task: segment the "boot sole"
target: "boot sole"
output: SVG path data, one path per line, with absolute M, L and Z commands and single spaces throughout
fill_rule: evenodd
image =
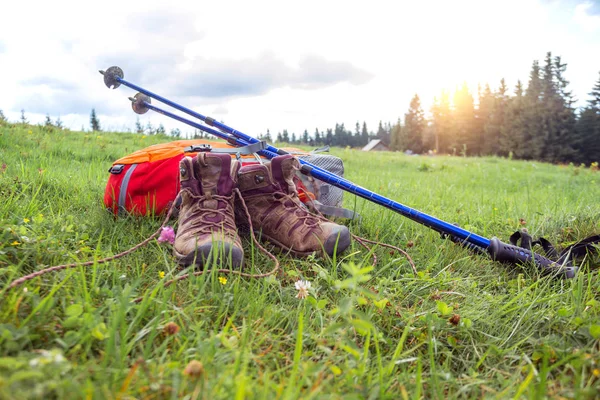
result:
M 178 264 L 185 267 L 195 265 L 202 268 L 210 258 L 214 257 L 211 253 L 214 248 L 219 250 L 216 260 L 215 265 L 224 266 L 228 266 L 230 259 L 232 268 L 239 269 L 243 268 L 243 250 L 228 243 L 220 243 L 213 245 L 211 244 L 202 246 L 196 249 L 197 250 L 186 255 L 179 253 L 175 250 L 174 251 Z

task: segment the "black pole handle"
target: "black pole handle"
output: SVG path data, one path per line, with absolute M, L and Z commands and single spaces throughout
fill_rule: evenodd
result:
M 490 245 L 487 250 L 493 260 L 506 263 L 517 264 L 524 264 L 532 262 L 539 267 L 544 274 L 549 274 L 558 275 L 567 278 L 573 278 L 577 272 L 577 268 L 569 264 L 562 265 L 527 249 L 502 242 L 498 238 L 494 237 L 490 241 Z

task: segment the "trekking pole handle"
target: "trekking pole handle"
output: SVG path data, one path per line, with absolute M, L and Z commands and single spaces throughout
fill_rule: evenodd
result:
M 502 242 L 498 238 L 493 237 L 487 250 L 493 260 L 506 263 L 517 264 L 525 264 L 533 262 L 545 274 L 562 275 L 566 278 L 573 278 L 577 272 L 577 268 L 570 265 L 562 265 L 530 250 Z

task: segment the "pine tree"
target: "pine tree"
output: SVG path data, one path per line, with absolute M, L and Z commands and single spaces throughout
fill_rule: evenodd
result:
M 309 142 L 309 135 L 307 130 L 305 129 L 302 136 L 302 143 L 304 144 L 308 144 Z
M 449 97 L 447 92 L 443 90 L 441 93 L 440 99 L 434 98 L 434 103 L 431 110 L 432 114 L 432 129 L 433 133 L 435 150 L 437 153 L 446 152 L 450 149 L 452 133 L 452 113 L 450 108 Z
M 368 144 L 369 140 L 369 131 L 368 133 L 366 122 L 363 122 L 362 128 L 361 131 L 361 146 L 364 146 Z
M 410 102 L 409 111 L 405 114 L 404 125 L 402 128 L 400 137 L 401 137 L 400 145 L 403 150 L 409 150 L 416 154 L 423 152 L 423 136 L 426 125 L 424 114 L 424 112 L 421 107 L 420 100 L 416 93 Z
M 314 137 L 315 145 L 318 146 L 322 145 L 323 143 L 321 136 L 319 132 L 318 128 L 315 128 L 315 132 Z
M 59 116 L 56 120 L 54 124 L 57 128 L 62 130 L 63 129 L 63 125 L 62 121 Z
M 278 132 L 277 136 L 276 137 L 276 141 L 278 142 L 282 142 L 283 140 L 283 138 L 281 132 Z
M 507 99 L 506 109 L 504 115 L 504 122 L 500 125 L 499 146 L 499 154 L 506 156 L 513 154 L 520 148 L 522 140 L 526 136 L 525 113 L 525 103 L 523 86 L 520 80 L 518 81 L 515 90 L 515 96 Z
M 484 138 L 483 142 L 482 153 L 486 155 L 497 155 L 501 153 L 501 131 L 505 121 L 505 116 L 507 111 L 508 101 L 507 91 L 508 91 L 504 78 L 502 78 L 498 90 L 492 94 L 487 92 L 488 87 L 486 84 L 486 90 L 484 93 L 484 102 L 491 100 L 491 106 L 489 109 L 489 114 L 483 128 L 483 134 Z
M 332 129 L 330 128 L 328 128 L 326 132 L 325 141 L 324 139 L 324 144 L 329 145 L 333 145 L 334 140 L 333 135 Z
M 136 120 L 135 127 L 135 132 L 139 134 L 143 134 L 144 132 L 144 130 L 142 125 L 138 117 Z
M 27 119 L 25 115 L 25 112 L 23 108 L 21 111 L 21 116 L 20 120 L 23 125 L 28 124 L 29 121 Z
M 270 131 L 271 130 L 267 129 L 267 132 L 264 138 L 264 139 L 267 143 L 271 143 L 273 140 L 271 136 Z
M 48 113 L 46 116 L 46 118 L 44 123 L 44 127 L 51 130 L 54 126 L 50 117 Z
M 475 112 L 476 121 L 475 123 L 478 134 L 482 139 L 480 145 L 481 151 L 481 155 L 485 155 L 495 153 L 494 144 L 497 143 L 495 137 L 488 137 L 486 129 L 490 123 L 494 106 L 494 96 L 488 83 L 482 91 L 480 86 L 478 86 L 478 106 Z
M 170 135 L 174 137 L 175 138 L 180 138 L 181 136 L 181 131 L 177 128 L 175 128 L 170 131 Z
M 453 147 L 455 151 L 465 155 L 470 154 L 476 155 L 480 153 L 482 140 L 481 139 L 482 132 L 478 131 L 476 125 L 474 104 L 474 100 L 465 81 L 461 88 L 455 92 L 453 118 L 454 122 L 453 137 Z
M 2 110 L 0 108 L 0 123 L 4 123 L 8 121 L 7 120 Z
M 583 110 L 576 124 L 576 130 L 577 140 L 575 144 L 576 156 L 576 161 L 585 163 L 600 162 L 600 76 L 592 90 L 589 94 L 592 97 L 588 101 L 587 107 Z
M 162 134 L 164 135 L 166 131 L 165 128 L 162 123 L 160 123 L 158 128 L 156 130 L 156 134 Z
M 147 135 L 153 135 L 155 132 L 154 128 L 150 121 L 149 120 L 145 128 L 145 131 Z
M 101 131 L 101 128 L 99 120 L 96 115 L 95 109 L 92 109 L 90 116 L 90 124 L 92 131 Z
M 286 143 L 290 143 L 290 139 L 288 131 L 285 128 L 283 131 L 282 137 L 282 141 Z
M 291 143 L 295 143 L 297 142 L 295 133 L 292 133 L 291 138 Z
M 401 120 L 400 117 L 397 122 L 393 127 L 391 133 L 390 145 L 390 149 L 394 151 L 399 151 L 403 150 L 403 136 Z
M 569 83 L 566 79 L 564 75 L 567 65 L 561 61 L 561 57 L 555 57 L 552 61 L 550 52 L 548 53 L 546 62 L 550 64 L 550 69 L 552 76 L 552 92 L 545 96 L 544 103 L 546 107 L 546 124 L 547 128 L 543 159 L 552 162 L 563 162 L 573 160 L 576 152 L 574 146 L 577 139 L 575 131 L 576 118 L 575 111 L 573 107 L 574 100 L 572 94 L 567 88 Z
M 540 69 L 538 60 L 534 60 L 530 74 L 528 85 L 524 97 L 524 105 L 523 115 L 521 121 L 523 125 L 516 130 L 523 136 L 518 137 L 518 146 L 515 147 L 513 152 L 515 157 L 523 159 L 541 159 L 544 146 L 545 127 L 544 120 L 544 106 L 543 102 L 544 86 L 542 82 Z

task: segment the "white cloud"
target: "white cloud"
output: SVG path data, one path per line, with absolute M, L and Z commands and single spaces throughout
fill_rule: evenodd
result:
M 89 109 L 95 107 L 103 126 L 115 129 L 133 125 L 136 119 L 126 98 L 134 93 L 129 89 L 106 90 L 97 71 L 117 64 L 124 69 L 126 79 L 205 114 L 214 112 L 216 117 L 249 134 L 286 129 L 298 133 L 305 129 L 333 127 L 337 121 L 352 127 L 357 120 L 365 121 L 372 130 L 380 120 L 394 122 L 405 113 L 412 95 L 418 93 L 426 110 L 441 89 L 453 90 L 465 80 L 475 93 L 478 81 L 496 87 L 503 76 L 512 90 L 518 78 L 526 82 L 533 58 L 542 60 L 548 50 L 568 63 L 567 77 L 576 96 L 583 101 L 597 78 L 600 62 L 598 19 L 589 3 L 577 5 L 571 1 L 506 0 L 502 2 L 460 1 L 395 2 L 319 1 L 308 0 L 294 4 L 279 1 L 229 2 L 173 2 L 168 5 L 155 0 L 125 2 L 108 0 L 90 7 L 89 3 L 72 1 L 38 2 L 11 2 L 3 6 L 3 14 L 19 17 L 3 19 L 0 29 L 0 108 L 13 120 L 24 107 L 32 121 L 41 120 L 47 112 L 77 129 L 89 124 Z M 141 117 L 142 121 L 191 130 L 152 112 Z

